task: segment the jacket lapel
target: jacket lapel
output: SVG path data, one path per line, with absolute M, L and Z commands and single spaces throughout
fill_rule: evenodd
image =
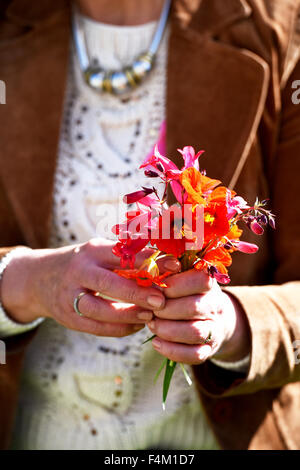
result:
M 251 148 L 264 109 L 269 79 L 269 71 L 267 63 L 260 57 L 250 51 L 226 44 L 214 39 L 234 22 L 245 19 L 251 14 L 251 9 L 245 1 L 235 0 L 228 2 L 221 0 L 196 0 L 189 2 L 189 10 L 184 1 L 176 1 L 172 18 L 168 64 L 167 107 L 167 147 L 168 153 L 178 165 L 182 165 L 181 155 L 175 150 L 189 144 L 198 150 L 206 149 L 201 164 L 211 176 L 220 179 L 227 185 L 234 186 Z
M 13 209 L 23 231 L 25 242 L 34 247 L 46 246 L 49 234 L 52 204 L 53 178 L 55 171 L 56 155 L 68 60 L 69 35 L 70 29 L 68 7 L 65 1 L 52 11 L 50 2 L 37 2 L 39 5 L 29 6 L 27 1 L 13 2 L 7 13 L 7 18 L 16 25 L 22 25 L 22 34 L 0 44 L 0 77 L 6 82 L 6 106 L 0 106 L 0 127 L 3 131 L 1 136 L 0 169 L 0 178 Z
M 252 11 L 245 0 L 184 0 L 175 0 L 172 9 L 167 76 L 167 145 L 168 153 L 180 167 L 182 161 L 176 149 L 188 144 L 206 150 L 206 157 L 202 164 L 211 176 L 221 179 L 225 184 L 234 184 L 250 150 L 264 107 L 268 82 L 268 67 L 264 61 L 253 53 L 214 40 L 214 37 L 235 21 L 246 19 Z M 58 7 L 48 0 L 39 3 L 39 10 L 24 8 L 25 0 L 14 0 L 8 16 L 23 25 L 30 26 L 22 36 L 0 45 L 1 79 L 5 80 L 7 91 L 7 104 L 0 107 L 0 127 L 5 130 L 1 138 L 0 167 L 0 177 L 24 233 L 25 241 L 33 247 L 47 246 L 51 217 L 53 184 L 68 61 L 70 29 L 70 12 L 68 2 L 60 2 Z

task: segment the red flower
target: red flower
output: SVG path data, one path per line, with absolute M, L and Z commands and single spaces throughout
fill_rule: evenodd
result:
M 149 239 L 137 239 L 133 240 L 129 238 L 129 239 L 123 241 L 119 241 L 112 249 L 113 254 L 121 258 L 120 264 L 124 269 L 128 266 L 133 269 L 134 266 L 136 254 L 140 252 L 148 243 Z
M 127 279 L 131 279 L 136 280 L 137 284 L 145 287 L 150 286 L 153 284 L 157 285 L 160 287 L 168 287 L 162 280 L 171 274 L 171 272 L 165 272 L 164 274 L 160 275 L 153 276 L 151 273 L 146 270 L 140 269 L 123 270 L 115 269 L 114 271 L 121 276 Z
M 227 267 L 232 264 L 232 259 L 230 255 L 226 249 L 222 247 L 218 247 L 207 252 L 203 258 L 194 265 L 195 269 L 200 270 L 207 269 L 208 273 L 213 277 L 219 282 L 225 284 L 229 283 L 230 279 L 228 275 Z
M 204 243 L 205 245 L 215 238 L 225 236 L 230 230 L 230 225 L 227 216 L 227 209 L 226 204 L 211 203 L 205 208 L 204 219 Z

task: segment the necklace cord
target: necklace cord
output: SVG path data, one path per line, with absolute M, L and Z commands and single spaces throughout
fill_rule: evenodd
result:
M 165 29 L 169 14 L 172 0 L 165 0 L 155 33 L 154 34 L 149 49 L 137 57 L 132 65 L 128 65 L 121 70 L 105 71 L 101 67 L 91 65 L 90 57 L 87 50 L 85 34 L 81 18 L 78 11 L 77 7 L 73 4 L 72 27 L 73 37 L 80 68 L 86 82 L 91 88 L 98 92 L 108 92 L 116 95 L 126 93 L 140 84 L 150 73 L 154 65 L 155 57 L 161 41 Z

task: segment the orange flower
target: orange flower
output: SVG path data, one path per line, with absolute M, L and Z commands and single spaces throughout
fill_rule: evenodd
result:
M 201 270 L 208 267 L 212 265 L 217 269 L 219 273 L 224 274 L 228 273 L 227 267 L 232 264 L 232 259 L 230 255 L 227 250 L 222 247 L 218 247 L 209 251 L 205 254 L 204 258 L 199 261 L 194 267 L 198 270 Z
M 203 196 L 217 186 L 221 182 L 218 180 L 211 179 L 202 174 L 197 170 L 192 167 L 183 171 L 180 176 L 180 181 L 185 190 L 187 194 L 187 203 L 206 205 L 206 201 Z
M 171 274 L 171 272 L 165 272 L 164 274 L 160 275 L 153 276 L 153 274 L 143 269 L 133 269 L 127 270 L 115 269 L 114 272 L 127 279 L 131 279 L 136 280 L 137 284 L 145 287 L 150 286 L 153 284 L 157 285 L 161 287 L 168 287 L 162 280 Z
M 244 231 L 240 229 L 237 224 L 234 224 L 231 228 L 229 232 L 230 233 L 227 233 L 226 237 L 230 239 L 237 240 L 240 238 L 243 232 Z
M 230 190 L 224 186 L 220 186 L 212 191 L 212 192 L 209 196 L 209 202 L 222 203 L 227 203 L 228 197 L 230 195 L 232 199 L 236 194 L 235 192 Z

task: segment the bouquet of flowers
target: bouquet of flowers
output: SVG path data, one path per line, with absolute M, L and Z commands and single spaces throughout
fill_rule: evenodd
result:
M 172 273 L 168 272 L 161 274 L 157 262 L 162 257 L 172 255 L 180 261 L 182 272 L 189 269 L 204 270 L 220 284 L 229 284 L 228 268 L 232 262 L 232 254 L 237 251 L 249 254 L 255 253 L 258 249 L 256 245 L 241 240 L 242 232 L 239 223 L 243 222 L 257 235 L 262 235 L 267 224 L 275 229 L 275 217 L 266 207 L 267 200 L 260 202 L 257 199 L 252 207 L 233 191 L 222 185 L 221 181 L 209 178 L 204 170 L 199 170 L 199 158 L 203 151 L 196 153 L 191 145 L 178 150 L 182 155 L 184 164 L 181 170 L 165 156 L 161 155 L 156 145 L 153 153 L 148 156 L 140 167 L 148 178 L 158 180 L 162 186 L 161 195 L 156 187 L 145 187 L 124 197 L 126 204 L 136 204 L 136 210 L 127 211 L 125 221 L 113 227 L 112 231 L 118 236 L 118 241 L 113 248 L 113 253 L 120 258 L 120 269 L 115 272 L 128 279 L 134 279 L 139 285 L 146 286 L 156 285 L 162 287 L 167 287 L 167 277 Z M 165 358 L 157 374 L 156 379 L 165 366 L 165 373 L 163 387 L 163 407 L 164 407 L 172 376 L 177 363 Z M 135 256 L 148 245 L 155 249 L 152 255 L 144 261 L 139 269 L 134 268 Z M 177 202 L 170 206 L 167 197 L 171 191 Z M 180 365 L 187 380 L 190 385 L 191 380 L 182 364 Z M 154 335 L 145 342 L 152 340 Z

